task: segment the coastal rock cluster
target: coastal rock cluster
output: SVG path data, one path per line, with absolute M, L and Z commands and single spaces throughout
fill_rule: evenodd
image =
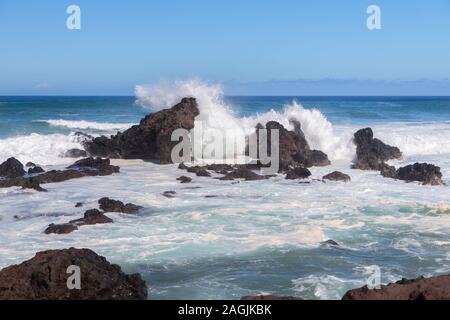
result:
M 139 274 L 126 275 L 118 265 L 111 264 L 103 257 L 88 249 L 79 249 L 71 248 L 62 250 L 52 250 L 37 253 L 33 258 L 20 264 L 7 267 L 0 271 L 0 300 L 142 300 L 147 298 L 147 285 Z M 81 284 L 80 289 L 69 290 L 67 283 L 71 274 L 66 271 L 71 266 L 79 267 Z
M 43 233 L 48 234 L 68 234 L 73 232 L 79 229 L 79 227 L 87 225 L 106 224 L 115 222 L 112 219 L 105 215 L 105 213 L 110 212 L 129 214 L 135 214 L 144 208 L 131 203 L 125 204 L 121 201 L 110 199 L 105 197 L 98 201 L 100 210 L 96 209 L 87 210 L 84 214 L 82 218 L 72 220 L 67 223 L 61 224 L 50 224 Z M 75 207 L 81 207 L 78 203 Z
M 111 165 L 109 159 L 95 158 L 88 158 L 80 160 L 71 165 L 64 170 L 54 170 L 46 172 L 41 168 L 37 167 L 34 167 L 32 173 L 26 174 L 23 164 L 14 158 L 10 158 L 0 166 L 4 170 L 0 172 L 0 188 L 21 187 L 24 189 L 34 189 L 38 191 L 47 191 L 40 186 L 42 184 L 55 183 L 90 176 L 106 176 L 120 172 L 120 168 L 116 166 Z
M 379 171 L 383 177 L 401 180 L 408 182 L 422 182 L 423 185 L 443 185 L 442 174 L 439 167 L 431 164 L 423 163 L 417 163 L 397 169 L 393 166 L 386 164 L 387 160 L 400 159 L 402 155 L 401 151 L 396 147 L 390 146 L 377 139 L 375 139 L 371 127 L 357 131 L 354 135 L 354 142 L 357 148 L 356 160 L 352 168 L 363 170 L 374 170 Z

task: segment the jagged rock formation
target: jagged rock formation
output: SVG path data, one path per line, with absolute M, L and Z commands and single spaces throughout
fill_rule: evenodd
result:
M 104 136 L 96 138 L 92 140 L 87 140 L 83 143 L 86 150 L 90 155 L 111 158 L 136 159 L 153 160 L 159 160 L 161 164 L 167 164 L 172 163 L 171 156 L 172 149 L 179 142 L 172 142 L 171 139 L 172 132 L 177 129 L 181 129 L 191 130 L 194 126 L 195 117 L 199 115 L 199 109 L 195 98 L 183 98 L 181 102 L 170 109 L 160 111 L 151 114 L 142 119 L 139 125 L 136 125 L 125 131 L 109 138 Z

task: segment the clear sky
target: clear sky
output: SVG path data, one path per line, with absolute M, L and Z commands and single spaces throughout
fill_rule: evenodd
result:
M 197 78 L 212 82 L 229 83 L 230 93 L 245 93 L 264 94 L 258 83 L 273 82 L 282 88 L 284 82 L 300 79 L 299 86 L 305 81 L 329 79 L 338 82 L 344 78 L 350 86 L 350 93 L 359 94 L 359 86 L 350 84 L 358 80 L 415 81 L 425 79 L 439 82 L 440 89 L 436 91 L 432 85 L 419 94 L 450 94 L 449 84 L 450 70 L 450 0 L 270 0 L 130 0 L 126 1 L 88 0 L 57 1 L 51 0 L 0 0 L 0 94 L 106 94 L 133 95 L 134 85 L 167 80 Z M 366 10 L 370 4 L 380 5 L 382 12 L 382 29 L 369 31 L 366 26 L 367 15 Z M 71 3 L 81 7 L 81 30 L 67 30 L 66 25 L 66 9 Z M 322 82 L 318 80 L 316 89 L 320 92 Z M 300 87 L 298 94 L 309 94 Z M 325 95 L 330 87 L 323 87 Z M 295 87 L 288 93 L 297 93 Z

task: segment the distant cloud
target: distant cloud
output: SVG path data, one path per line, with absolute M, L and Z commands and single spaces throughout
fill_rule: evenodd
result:
M 35 84 L 34 89 L 42 90 L 49 89 L 51 86 L 47 83 L 40 83 L 36 85 Z

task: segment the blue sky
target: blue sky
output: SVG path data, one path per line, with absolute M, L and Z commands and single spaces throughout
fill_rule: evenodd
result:
M 132 95 L 135 85 L 166 80 L 197 78 L 212 82 L 224 83 L 227 94 L 344 94 L 370 94 L 374 82 L 391 89 L 388 94 L 450 95 L 450 0 L 410 0 L 406 1 L 378 0 L 277 0 L 149 0 L 108 1 L 104 0 L 41 1 L 0 0 L 0 94 L 67 94 Z M 366 9 L 371 4 L 378 4 L 382 11 L 382 30 L 369 31 L 366 26 Z M 82 30 L 71 30 L 66 29 L 66 8 L 72 4 L 80 5 L 82 14 Z M 343 86 L 342 90 L 333 90 L 330 81 Z M 373 94 L 383 93 L 382 88 Z M 267 91 L 268 82 L 271 90 Z

